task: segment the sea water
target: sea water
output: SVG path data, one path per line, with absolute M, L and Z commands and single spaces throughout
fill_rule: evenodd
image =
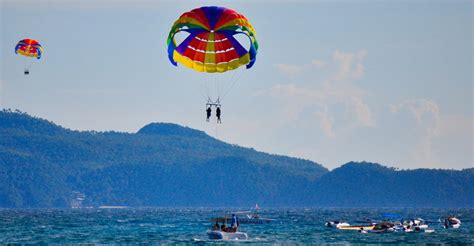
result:
M 207 238 L 206 232 L 212 225 L 210 218 L 223 216 L 225 212 L 232 209 L 198 208 L 137 208 L 115 209 L 90 209 L 0 209 L 0 244 L 138 244 L 241 244 L 277 244 L 282 245 L 305 244 L 378 244 L 382 243 L 405 244 L 459 244 L 474 245 L 474 209 L 420 209 L 406 208 L 402 209 L 378 208 L 355 209 L 340 208 L 278 208 L 260 209 L 260 216 L 275 219 L 272 223 L 264 224 L 241 224 L 241 231 L 248 232 L 249 241 L 232 242 L 214 241 Z M 354 221 L 367 218 L 378 219 L 382 213 L 396 213 L 408 218 L 422 218 L 430 222 L 429 226 L 436 231 L 432 233 L 407 233 L 363 234 L 356 231 L 343 231 L 325 227 L 325 222 L 329 220 Z M 456 215 L 462 222 L 462 226 L 458 229 L 444 229 L 439 220 L 451 214 Z

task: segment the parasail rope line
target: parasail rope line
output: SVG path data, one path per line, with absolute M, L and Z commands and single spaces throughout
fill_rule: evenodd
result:
M 227 95 L 238 81 L 242 78 L 245 73 L 244 72 L 240 72 L 239 76 L 233 81 L 230 88 L 225 92 L 221 98 L 222 99 Z
M 209 78 L 205 77 L 204 76 L 204 81 L 203 86 L 206 92 L 206 97 L 209 98 L 210 98 L 209 87 L 208 88 L 208 83 L 207 79 Z
M 224 86 L 223 91 L 227 92 L 232 86 L 233 88 L 233 84 L 235 76 L 239 69 L 235 69 L 230 72 L 230 78 L 227 80 L 226 78 L 226 81 L 230 81 L 229 82 L 230 86 Z M 221 96 L 221 91 L 219 91 L 219 96 Z

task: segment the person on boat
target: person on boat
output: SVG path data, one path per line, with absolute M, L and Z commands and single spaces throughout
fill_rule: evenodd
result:
M 407 230 L 411 230 L 411 225 L 409 224 L 407 225 L 405 226 L 407 227 L 403 227 L 403 230 L 406 231 Z
M 207 110 L 206 108 L 206 112 L 207 116 L 206 120 L 208 123 L 211 116 L 212 111 L 211 106 L 208 106 Z
M 218 106 L 216 110 L 217 123 L 221 123 L 221 110 L 219 106 Z
M 214 231 L 218 231 L 220 227 L 218 221 L 216 221 L 216 222 L 213 226 L 212 230 Z
M 227 231 L 227 227 L 225 223 L 224 222 L 221 226 L 221 231 L 226 232 Z
M 232 228 L 234 232 L 236 232 L 238 228 L 239 224 L 239 222 L 237 216 L 234 214 L 232 214 L 231 224 L 231 228 Z

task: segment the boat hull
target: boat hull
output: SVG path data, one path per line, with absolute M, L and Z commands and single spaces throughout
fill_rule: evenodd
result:
M 386 228 L 388 229 L 374 230 L 367 230 L 367 232 L 372 233 L 380 234 L 381 233 L 392 233 L 396 231 L 392 228 Z
M 239 222 L 242 224 L 259 224 L 270 223 L 275 220 L 274 219 L 260 218 L 239 218 Z
M 351 226 L 343 226 L 337 227 L 337 229 L 344 230 L 371 230 L 375 227 L 373 225 L 369 226 L 365 225 L 355 225 Z
M 209 231 L 207 232 L 209 239 L 222 240 L 246 240 L 248 239 L 248 235 L 246 233 L 242 232 L 231 232 L 213 231 Z

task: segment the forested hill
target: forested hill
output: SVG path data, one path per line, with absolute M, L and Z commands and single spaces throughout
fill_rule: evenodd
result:
M 81 131 L 68 130 L 45 120 L 32 117 L 22 112 L 0 111 L 0 207 L 64 207 L 68 205 L 74 190 L 85 194 L 90 205 L 115 204 L 134 206 L 227 206 L 250 205 L 261 200 L 266 200 L 273 204 L 289 204 L 296 194 L 291 194 L 297 187 L 302 195 L 311 182 L 329 171 L 322 166 L 310 161 L 259 152 L 252 149 L 228 144 L 211 137 L 201 131 L 168 123 L 152 123 L 142 128 L 136 133 Z
M 85 194 L 84 206 L 114 205 L 139 206 L 168 206 L 249 207 L 257 203 L 262 206 L 349 207 L 474 207 L 474 169 L 452 170 L 419 169 L 415 170 L 397 170 L 373 163 L 348 163 L 330 172 L 322 166 L 311 161 L 264 153 L 251 149 L 225 143 L 209 136 L 204 132 L 170 123 L 152 123 L 133 133 L 82 131 L 69 130 L 48 121 L 36 118 L 20 112 L 0 111 L 0 207 L 69 207 L 78 194 Z
M 360 163 L 351 162 L 333 170 L 316 181 L 312 200 L 318 199 L 318 206 L 349 207 L 443 207 L 474 207 L 474 168 L 459 170 L 426 169 L 404 170 L 398 170 L 373 163 L 364 162 Z

